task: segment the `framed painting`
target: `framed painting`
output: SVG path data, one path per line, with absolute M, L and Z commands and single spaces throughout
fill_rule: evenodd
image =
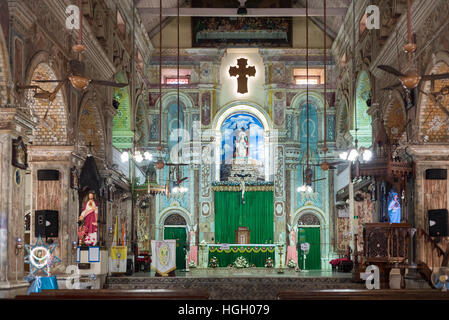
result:
M 24 169 L 26 169 L 28 165 L 27 164 L 27 148 L 24 142 L 23 141 L 22 137 L 19 136 L 17 139 L 13 139 L 12 142 L 12 165 L 19 168 Z

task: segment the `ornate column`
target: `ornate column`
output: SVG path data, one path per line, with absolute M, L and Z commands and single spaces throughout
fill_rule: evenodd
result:
M 283 252 L 282 254 L 285 259 L 286 256 L 286 245 L 287 240 L 286 229 L 286 213 L 285 209 L 286 195 L 285 181 L 286 177 L 285 160 L 285 146 L 278 143 L 279 137 L 276 130 L 276 132 L 271 132 L 270 137 L 270 153 L 272 156 L 274 168 L 274 196 L 274 228 L 273 243 L 283 243 Z M 278 254 L 276 256 L 275 267 L 279 268 L 281 263 L 285 266 L 285 261 L 280 262 Z
M 24 281 L 24 269 L 23 250 L 16 252 L 16 241 L 18 237 L 24 239 L 24 226 L 26 194 L 26 179 L 25 177 L 29 170 L 12 165 L 13 147 L 13 140 L 22 137 L 24 143 L 27 144 L 28 140 L 27 134 L 31 131 L 33 125 L 27 116 L 14 107 L 0 107 L 0 220 L 0 298 L 4 298 L 11 297 L 19 293 L 25 293 L 29 283 Z
M 216 164 L 215 160 L 212 156 L 215 150 L 214 133 L 212 132 L 205 131 L 201 137 L 201 143 L 199 179 L 199 224 L 198 228 L 199 242 L 203 241 L 210 242 L 214 239 L 215 241 L 214 232 L 215 228 L 213 223 L 214 219 L 213 198 L 213 193 L 211 189 L 211 185 L 213 178 L 212 174 L 213 172 L 213 168 Z
M 296 205 L 295 201 L 296 199 L 295 195 L 297 186 L 296 183 L 296 178 L 295 178 L 298 166 L 297 155 L 300 152 L 296 149 L 287 149 L 286 168 L 286 193 L 289 197 L 286 197 L 286 209 L 287 215 L 286 219 L 288 235 L 289 235 L 287 240 L 288 244 L 285 262 L 287 266 L 289 260 L 292 259 L 297 263 L 298 259 L 297 244 L 298 235 L 297 237 L 297 223 L 294 222 L 294 216 Z

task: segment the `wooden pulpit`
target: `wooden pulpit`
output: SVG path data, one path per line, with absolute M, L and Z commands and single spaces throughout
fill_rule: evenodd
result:
M 250 242 L 250 232 L 249 228 L 245 227 L 238 227 L 238 228 L 235 232 L 235 243 L 238 244 L 249 244 Z

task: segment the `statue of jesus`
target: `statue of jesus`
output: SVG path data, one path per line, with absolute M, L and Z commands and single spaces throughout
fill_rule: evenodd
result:
M 84 241 L 84 244 L 88 246 L 94 246 L 97 242 L 97 232 L 98 226 L 97 228 L 98 206 L 96 201 L 95 201 L 93 192 L 89 192 L 88 198 L 83 207 L 83 210 L 79 218 L 79 221 L 83 222 L 81 229 L 79 233 L 80 238 L 79 241 L 81 245 Z

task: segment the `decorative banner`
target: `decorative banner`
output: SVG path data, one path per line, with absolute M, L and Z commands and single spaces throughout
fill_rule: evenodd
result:
M 223 252 L 228 253 L 232 252 L 235 253 L 257 253 L 261 252 L 265 253 L 268 252 L 272 253 L 275 252 L 275 245 L 265 246 L 261 245 L 257 246 L 249 246 L 245 247 L 241 246 L 230 246 L 228 243 L 227 247 L 223 246 L 218 247 L 214 247 L 210 246 L 209 248 L 209 252 L 212 253 L 218 252 L 219 253 Z
M 153 265 L 157 273 L 163 276 L 168 276 L 168 274 L 176 269 L 176 240 L 152 240 L 151 243 L 152 247 L 153 261 Z
M 109 270 L 112 273 L 124 273 L 126 272 L 127 260 L 127 247 L 125 246 L 112 246 L 111 249 L 110 263 Z
M 127 247 L 125 246 L 112 246 L 111 249 L 111 259 L 118 260 L 126 260 L 127 258 Z

